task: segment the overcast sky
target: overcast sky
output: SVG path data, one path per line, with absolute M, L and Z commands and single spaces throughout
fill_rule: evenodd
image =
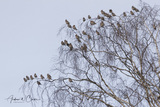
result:
M 116 14 L 120 14 L 124 11 L 129 11 L 132 5 L 138 6 L 139 0 L 0 0 L 0 73 L 1 71 L 0 82 L 1 87 L 0 90 L 0 107 L 31 107 L 31 105 L 27 103 L 10 103 L 6 100 L 10 95 L 14 95 L 17 99 L 23 95 L 19 92 L 19 88 L 23 85 L 23 78 L 27 75 L 33 74 L 35 73 L 39 74 L 43 74 L 51 72 L 51 69 L 55 62 L 52 60 L 58 56 L 58 47 L 60 46 L 60 42 L 63 37 L 57 36 L 58 30 L 65 24 L 64 20 L 67 19 L 73 24 L 77 24 L 77 23 L 82 17 L 86 17 L 90 15 L 95 18 L 99 13 L 100 15 L 100 10 L 104 10 L 108 12 L 109 9 L 113 9 Z M 143 0 L 152 6 L 156 5 L 160 5 L 160 0 Z

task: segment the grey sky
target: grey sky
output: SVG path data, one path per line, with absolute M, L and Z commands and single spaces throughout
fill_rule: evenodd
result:
M 43 74 L 50 72 L 51 68 L 53 64 L 52 58 L 55 58 L 58 54 L 58 47 L 60 46 L 60 42 L 63 37 L 58 37 L 57 34 L 61 26 L 65 24 L 64 20 L 67 19 L 73 24 L 77 24 L 78 21 L 83 17 L 87 17 L 89 14 L 94 17 L 98 14 L 100 14 L 100 10 L 108 11 L 111 7 L 115 13 L 119 14 L 125 11 L 129 11 L 132 5 L 137 6 L 140 0 L 0 0 L 0 73 L 1 71 L 0 82 L 1 87 L 0 90 L 0 107 L 30 107 L 31 105 L 27 103 L 18 104 L 16 103 L 9 103 L 4 99 L 12 95 L 18 98 L 22 96 L 18 91 L 23 82 L 22 78 L 28 75 L 36 73 L 38 74 L 45 73 Z M 151 5 L 151 6 L 156 5 L 160 5 L 160 0 L 143 0 Z

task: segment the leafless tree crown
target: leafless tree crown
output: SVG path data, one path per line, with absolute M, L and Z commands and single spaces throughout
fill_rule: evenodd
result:
M 25 94 L 29 93 L 33 96 L 38 96 L 42 102 L 42 106 L 49 107 L 77 107 L 140 107 L 160 107 L 160 75 L 159 77 L 160 69 L 160 31 L 159 8 L 153 8 L 146 4 L 143 4 L 139 9 L 133 6 L 132 5 L 131 10 L 124 12 L 121 15 L 117 15 L 111 8 L 107 13 L 103 10 L 99 11 L 102 13 L 96 17 L 92 18 L 89 14 L 87 18 L 83 17 L 80 24 L 77 26 L 73 25 L 73 27 L 68 20 L 64 20 L 66 24 L 62 31 L 65 31 L 68 39 L 61 41 L 61 45 L 59 51 L 59 58 L 57 66 L 53 72 L 59 72 L 59 77 L 50 74 L 37 76 L 36 74 L 24 78 L 24 82 L 23 90 Z

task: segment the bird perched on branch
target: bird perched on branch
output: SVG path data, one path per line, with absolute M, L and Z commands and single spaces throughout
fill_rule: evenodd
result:
M 101 20 L 104 20 L 104 17 L 101 17 Z
M 117 21 L 117 26 L 120 27 L 121 27 L 120 23 L 118 22 Z
M 101 13 L 105 16 L 109 18 L 111 18 L 111 15 L 108 14 L 102 10 L 101 9 Z
M 66 40 L 64 40 L 65 45 L 68 45 L 68 41 Z
M 123 16 L 127 17 L 125 16 L 127 16 L 125 12 L 123 12 Z
M 98 15 L 97 18 L 98 19 L 102 18 Z
M 130 14 L 133 15 L 134 15 L 133 11 L 130 11 Z
M 139 11 L 136 7 L 132 6 L 132 10 L 133 10 L 137 12 L 139 12 Z
M 76 34 L 75 36 L 79 43 L 80 42 L 82 41 L 80 40 L 78 35 Z
M 101 21 L 100 26 L 103 27 L 104 27 L 104 23 L 105 22 Z
M 33 80 L 34 79 L 32 75 L 30 75 L 30 79 Z
M 156 30 L 156 27 L 154 23 L 153 26 L 154 30 Z
M 102 10 L 101 9 L 101 14 L 105 14 L 106 13 Z
M 27 79 L 25 78 L 23 78 L 24 82 L 27 82 Z
M 92 16 L 88 15 L 88 19 L 91 19 L 91 17 Z
M 84 47 L 82 45 L 81 48 L 82 52 L 84 49 Z
M 68 26 L 70 24 L 68 20 L 66 19 L 65 21 Z
M 73 82 L 71 78 L 69 78 L 69 82 Z
M 87 51 L 87 47 L 85 43 L 83 45 L 83 49 L 86 53 Z
M 101 34 L 96 30 L 96 34 L 99 35 Z
M 83 36 L 84 35 L 87 35 L 85 31 L 82 31 Z
M 109 11 L 112 15 L 112 16 L 116 16 L 116 15 L 112 10 L 111 8 Z
M 116 16 L 116 14 L 114 13 L 112 13 L 112 16 Z
M 47 74 L 47 77 L 50 81 L 51 79 L 51 75 L 49 74 Z
M 61 45 L 65 45 L 66 44 L 62 41 L 61 40 Z
M 86 20 L 83 16 L 83 22 L 87 21 Z
M 109 11 L 111 14 L 113 12 L 111 8 Z
M 44 76 L 42 74 L 40 75 L 41 79 L 44 79 Z
M 67 19 L 66 21 L 65 19 L 65 22 L 68 26 L 70 29 L 72 27 Z
M 93 21 L 90 21 L 91 26 L 92 25 L 93 25 L 97 24 Z
M 77 30 L 76 26 L 74 25 L 73 24 L 73 29 L 76 30 Z
M 38 85 L 42 85 L 41 84 L 38 80 L 37 83 Z
M 36 72 L 34 75 L 35 78 L 37 78 Z
M 27 78 L 25 79 L 30 80 L 28 76 L 25 77 Z
M 69 44 L 70 52 L 73 48 L 73 47 L 71 43 Z

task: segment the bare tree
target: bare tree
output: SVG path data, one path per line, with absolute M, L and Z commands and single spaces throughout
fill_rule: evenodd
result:
M 98 16 L 93 18 L 89 15 L 88 18 L 83 18 L 77 28 L 74 24 L 73 27 L 68 20 L 65 20 L 66 24 L 61 31 L 65 31 L 67 36 L 67 40 L 63 40 L 60 47 L 59 52 L 59 59 L 56 67 L 53 72 L 58 72 L 59 76 L 58 77 L 52 74 L 47 74 L 47 76 L 40 75 L 39 77 L 35 74 L 33 78 L 33 76 L 24 78 L 25 82 L 22 89 L 25 95 L 29 94 L 32 96 L 36 96 L 40 98 L 42 102 L 42 106 L 49 107 L 71 107 L 69 106 L 78 107 L 140 107 L 160 107 L 160 75 L 159 77 L 160 69 L 160 30 L 159 9 L 155 7 L 151 7 L 147 4 L 141 2 L 140 10 L 133 6 L 131 7 L 131 11 L 127 12 L 123 12 L 121 15 L 117 15 L 110 9 L 108 13 L 102 10 Z

